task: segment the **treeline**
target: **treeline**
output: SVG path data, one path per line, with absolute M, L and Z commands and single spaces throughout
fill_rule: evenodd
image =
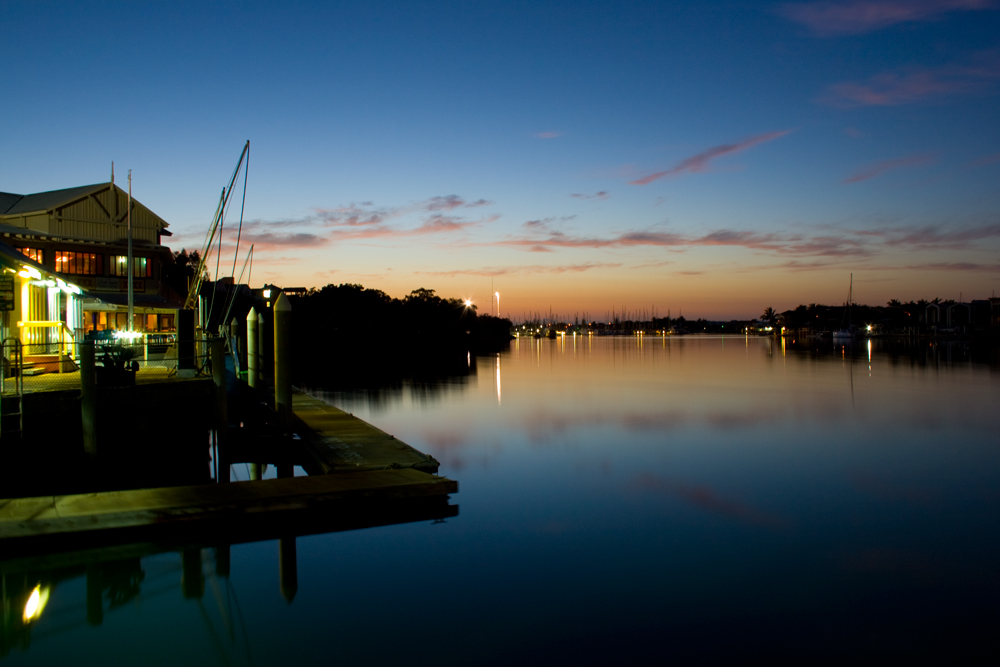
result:
M 438 297 L 432 289 L 418 288 L 402 299 L 392 298 L 382 291 L 355 284 L 331 285 L 297 296 L 291 296 L 296 358 L 296 374 L 306 380 L 347 375 L 354 384 L 364 378 L 377 379 L 382 376 L 416 377 L 433 376 L 444 370 L 447 375 L 470 366 L 470 356 L 498 351 L 509 345 L 511 324 L 509 320 L 476 313 L 475 306 L 467 306 L 462 300 Z

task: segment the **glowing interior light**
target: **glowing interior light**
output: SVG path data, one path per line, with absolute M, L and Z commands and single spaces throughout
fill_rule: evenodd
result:
M 271 290 L 269 289 L 264 289 L 262 293 L 263 297 L 266 299 L 270 299 L 271 297 Z
M 129 331 L 115 331 L 113 335 L 115 339 L 120 339 L 129 341 L 133 341 L 143 336 L 142 332 L 127 330 Z

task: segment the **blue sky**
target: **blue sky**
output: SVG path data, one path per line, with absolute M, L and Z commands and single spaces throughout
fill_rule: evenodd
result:
M 114 159 L 119 183 L 132 168 L 134 196 L 171 223 L 174 249 L 198 247 L 245 139 L 252 141 L 243 243 L 255 243 L 253 281 L 310 286 L 353 281 L 401 296 L 421 285 L 488 306 L 491 279 L 512 317 L 536 309 L 602 317 L 611 307 L 648 308 L 708 317 L 755 316 L 764 308 L 843 301 L 850 272 L 858 300 L 988 297 L 1000 284 L 1000 3 L 987 0 L 855 0 L 820 2 L 322 3 L 55 3 L 2 1 L 5 101 L 0 132 L 0 191 L 28 193 L 105 181 Z M 239 211 L 226 221 L 226 246 Z

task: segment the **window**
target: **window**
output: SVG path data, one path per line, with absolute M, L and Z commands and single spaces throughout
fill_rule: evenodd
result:
M 103 275 L 103 255 L 92 253 L 71 252 L 65 251 L 55 251 L 55 268 L 56 272 L 63 273 L 85 275 Z
M 17 250 L 29 258 L 40 264 L 45 264 L 43 259 L 44 255 L 42 249 L 28 248 L 20 248 Z
M 141 278 L 144 277 L 152 277 L 152 263 L 147 257 L 133 257 L 133 276 Z M 110 274 L 116 276 L 127 277 L 127 264 L 128 260 L 127 256 L 116 255 L 111 258 Z

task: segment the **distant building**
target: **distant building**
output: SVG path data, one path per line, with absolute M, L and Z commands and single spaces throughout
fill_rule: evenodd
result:
M 164 282 L 164 266 L 174 263 L 172 254 L 161 242 L 162 237 L 170 235 L 166 221 L 132 198 L 134 322 L 129 326 L 127 312 L 127 222 L 128 194 L 112 182 L 25 195 L 0 192 L 0 239 L 37 264 L 40 268 L 84 289 L 82 332 L 132 329 L 148 332 L 174 332 L 176 311 L 182 305 L 180 298 Z

